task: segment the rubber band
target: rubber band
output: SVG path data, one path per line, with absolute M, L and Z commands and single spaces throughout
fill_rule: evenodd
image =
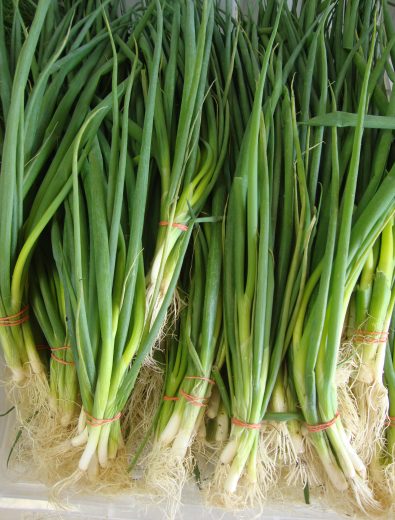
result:
M 7 327 L 17 326 L 26 322 L 30 319 L 29 314 L 25 314 L 27 313 L 29 309 L 29 305 L 26 305 L 25 307 L 18 312 L 9 316 L 4 317 L 0 317 L 0 326 Z
M 395 428 L 395 416 L 388 416 L 386 421 L 385 424 L 386 427 L 390 427 Z
M 188 231 L 188 226 L 180 223 L 176 223 L 176 222 L 171 223 L 167 221 L 160 221 L 158 225 L 164 227 L 169 226 L 180 229 L 180 230 L 184 231 Z
M 67 345 L 66 346 L 56 347 L 51 347 L 48 345 L 42 344 L 36 345 L 36 347 L 37 351 L 47 350 L 51 350 L 51 352 L 62 351 L 71 349 L 71 347 Z
M 122 415 L 121 411 L 113 417 L 111 418 L 106 418 L 100 419 L 96 418 L 89 414 L 85 411 L 86 418 L 86 422 L 89 426 L 94 427 L 100 426 L 114 422 L 120 419 Z
M 68 365 L 70 366 L 74 365 L 74 362 L 72 361 L 67 361 L 62 359 L 58 357 L 52 352 L 51 353 L 51 358 L 57 362 L 64 365 Z
M 183 397 L 189 402 L 194 405 L 201 407 L 206 406 L 207 403 L 202 401 L 207 401 L 209 398 L 195 396 L 188 394 L 183 390 L 181 388 L 180 392 Z M 212 385 L 215 385 L 215 381 L 211 379 L 205 377 L 199 376 L 187 376 L 183 378 L 186 380 L 198 380 L 205 381 Z M 180 397 L 174 396 L 175 397 L 165 395 L 163 397 L 163 401 L 178 401 Z
M 389 335 L 388 331 L 370 331 L 359 329 L 355 332 L 353 339 L 361 343 L 368 344 L 386 343 Z
M 362 336 L 361 337 L 369 336 L 367 337 L 379 337 L 379 338 L 383 336 L 388 337 L 388 332 L 386 331 L 373 331 L 361 330 L 357 330 L 356 332 L 355 330 L 354 336 L 358 337 Z
M 234 425 L 248 429 L 255 430 L 257 430 L 261 428 L 262 427 L 262 423 L 249 423 L 242 421 L 239 419 L 235 417 L 232 417 L 231 421 Z
M 194 406 L 200 407 L 204 407 L 207 406 L 207 398 L 205 397 L 201 397 L 192 395 L 187 393 L 182 389 L 181 388 L 180 393 L 188 402 Z
M 15 318 L 17 318 L 22 315 L 29 309 L 29 305 L 26 305 L 26 306 L 19 311 L 19 312 L 9 316 L 5 317 L 0 317 L 0 322 L 2 321 L 6 321 L 11 320 Z
M 212 385 L 215 385 L 215 381 L 209 378 L 197 376 L 187 376 L 183 378 L 186 380 L 200 380 L 205 381 Z
M 312 424 L 305 423 L 306 429 L 307 427 L 308 432 L 312 433 L 324 431 L 325 430 L 332 426 L 337 420 L 340 416 L 340 412 L 336 412 L 335 416 L 329 421 L 324 423 L 312 425 Z

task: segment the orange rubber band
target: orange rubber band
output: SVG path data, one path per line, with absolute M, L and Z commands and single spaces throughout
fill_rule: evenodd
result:
M 195 376 L 187 376 L 183 378 L 186 380 L 200 380 L 205 381 L 212 385 L 215 385 L 215 381 L 211 379 L 205 377 Z
M 6 327 L 10 327 L 19 325 L 24 323 L 30 319 L 29 314 L 24 315 L 29 309 L 29 305 L 27 305 L 17 313 L 14 314 L 9 316 L 4 317 L 0 317 L 0 326 Z
M 64 346 L 52 348 L 51 349 L 52 352 L 56 351 L 69 350 L 71 347 L 67 345 Z
M 195 395 L 188 394 L 182 389 L 181 388 L 180 393 L 188 402 L 194 406 L 200 407 L 204 407 L 207 406 L 207 398 L 205 397 L 193 396 Z
M 231 421 L 234 425 L 248 429 L 255 430 L 257 430 L 261 428 L 262 427 L 262 423 L 248 423 L 240 420 L 235 417 L 232 417 Z
M 73 366 L 74 364 L 74 362 L 73 361 L 69 361 L 63 360 L 55 355 L 52 351 L 51 354 L 51 358 L 57 362 L 61 364 L 66 365 Z
M 183 231 L 187 231 L 188 230 L 188 226 L 183 224 L 177 223 L 175 222 L 171 223 L 167 221 L 160 221 L 159 224 L 159 226 L 166 227 L 166 226 L 170 226 L 176 228 L 177 228 Z
M 388 416 L 386 422 L 385 421 L 385 426 L 395 428 L 395 416 Z
M 386 343 L 389 335 L 388 331 L 371 331 L 359 329 L 355 331 L 354 338 L 361 343 L 369 344 L 382 343 Z
M 179 399 L 179 397 L 175 396 L 174 397 L 165 395 L 163 397 L 164 402 L 165 401 L 178 401 Z
M 324 423 L 313 425 L 306 423 L 305 422 L 306 429 L 307 427 L 308 432 L 312 433 L 324 431 L 325 430 L 332 426 L 337 420 L 340 416 L 340 412 L 336 412 L 335 416 L 329 421 Z
M 100 419 L 96 418 L 89 414 L 85 411 L 86 418 L 86 422 L 89 426 L 94 427 L 100 426 L 114 422 L 120 419 L 122 415 L 121 411 L 113 417 L 111 418 L 106 418 Z

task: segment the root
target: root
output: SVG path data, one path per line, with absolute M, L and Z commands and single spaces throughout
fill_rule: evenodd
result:
M 388 447 L 385 451 L 376 453 L 369 468 L 369 476 L 374 489 L 375 496 L 385 510 L 395 512 L 395 447 L 392 454 L 388 453 Z
M 248 508 L 260 509 L 256 516 L 261 514 L 267 498 L 266 486 L 267 482 L 267 475 L 265 474 L 264 463 L 257 464 L 257 482 L 252 483 L 245 474 L 239 480 L 235 493 L 228 493 L 224 491 L 224 484 L 228 476 L 230 465 L 219 463 L 216 468 L 212 480 L 204 487 L 204 495 L 206 503 L 210 506 L 226 508 L 226 509 L 239 511 Z
M 78 460 L 82 450 L 73 448 L 71 442 L 76 432 L 76 420 L 66 429 L 61 424 L 61 418 L 44 407 L 32 416 L 29 421 L 25 421 L 20 428 L 21 435 L 19 441 L 16 443 L 11 461 L 12 467 L 16 469 L 21 468 L 24 479 L 28 468 L 28 478 L 45 484 L 49 486 L 69 475 L 74 471 L 78 464 Z
M 127 433 L 124 438 L 126 450 L 129 454 L 134 454 L 146 437 L 153 434 L 152 429 L 154 418 L 160 404 L 163 382 L 163 372 L 152 366 L 143 366 L 141 370 L 129 402 L 125 410 L 123 423 Z M 148 445 L 145 451 L 147 453 Z M 144 458 L 144 451 L 142 455 Z
M 352 480 L 350 488 L 353 500 L 354 503 L 358 510 L 368 516 L 379 515 L 381 516 L 383 511 L 381 506 L 374 496 L 374 493 L 371 487 L 366 480 L 357 477 Z
M 354 391 L 358 405 L 359 422 L 355 437 L 354 444 L 357 451 L 366 465 L 371 464 L 375 454 L 383 451 L 385 443 L 385 439 L 383 435 L 384 427 L 388 411 L 388 394 L 386 389 L 380 381 L 372 385 L 368 385 L 363 382 L 357 381 L 354 387 Z
M 163 350 L 167 338 L 174 333 L 181 309 L 185 307 L 186 303 L 182 298 L 180 291 L 176 289 L 173 296 L 172 301 L 168 308 L 166 316 L 160 328 L 154 347 L 144 360 L 144 366 L 158 367 L 157 362 L 154 357 L 155 350 Z M 152 317 L 151 324 L 153 323 L 162 304 L 163 298 L 159 294 L 158 300 L 155 306 Z M 147 297 L 148 307 L 153 295 L 149 292 L 154 288 L 147 288 Z
M 181 503 L 182 491 L 192 471 L 194 462 L 190 451 L 184 459 L 174 457 L 171 448 L 165 447 L 156 442 L 149 455 L 145 458 L 144 463 L 146 468 L 145 477 L 145 485 L 148 492 L 154 494 L 163 503 L 166 516 L 170 519 L 175 519 Z
M 27 363 L 28 376 L 20 384 L 11 379 L 0 383 L 4 388 L 6 397 L 15 408 L 19 424 L 23 424 L 27 421 L 29 421 L 32 414 L 39 412 L 43 408 L 48 409 L 49 405 L 49 399 L 50 391 L 46 375 L 42 373 L 37 374 L 32 371 Z
M 302 488 L 308 484 L 311 487 L 322 487 L 327 480 L 327 477 L 323 466 L 321 463 L 314 446 L 309 436 L 303 436 L 303 454 L 300 454 L 296 460 L 293 466 L 289 467 L 287 477 L 287 485 Z
M 174 333 L 181 310 L 185 307 L 186 303 L 182 298 L 180 291 L 176 288 L 170 305 L 167 310 L 166 316 L 160 328 L 153 348 L 149 354 L 146 357 L 144 361 L 144 365 L 152 366 L 157 366 L 157 362 L 155 360 L 153 355 L 156 350 L 163 350 L 167 338 Z M 151 325 L 152 325 L 162 305 L 164 296 L 159 294 L 157 298 L 157 302 L 155 304 L 151 320 Z M 153 296 L 153 287 L 148 287 L 147 292 L 147 312 L 149 311 L 150 303 Z
M 392 462 L 388 464 L 385 468 L 383 476 L 383 480 L 385 484 L 386 488 L 386 499 L 387 497 L 386 504 L 391 512 L 395 513 L 395 452 L 392 458 Z

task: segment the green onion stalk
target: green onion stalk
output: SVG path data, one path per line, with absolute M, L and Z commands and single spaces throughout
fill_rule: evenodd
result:
M 255 94 L 253 107 L 243 139 L 231 189 L 225 225 L 224 288 L 224 321 L 227 350 L 227 364 L 232 420 L 232 427 L 229 441 L 220 456 L 220 463 L 230 465 L 224 485 L 225 492 L 232 493 L 236 491 L 239 480 L 245 469 L 251 482 L 256 482 L 256 460 L 258 447 L 259 431 L 256 426 L 262 419 L 262 404 L 264 400 L 270 359 L 269 343 L 272 296 L 272 259 L 270 251 L 270 190 L 267 137 L 268 120 L 262 115 L 262 100 L 269 61 L 281 14 L 280 5 L 276 18 L 272 35 L 266 50 Z
M 78 391 L 77 378 L 69 337 L 66 319 L 66 313 L 64 289 L 54 261 L 44 260 L 48 252 L 39 247 L 35 254 L 35 259 L 32 263 L 30 274 L 31 285 L 29 292 L 29 298 L 36 318 L 46 342 L 37 347 L 47 359 L 49 354 L 49 361 L 50 365 L 49 376 L 50 393 L 49 402 L 51 409 L 60 417 L 60 421 L 63 426 L 68 426 L 75 417 Z M 51 259 L 50 254 L 46 257 Z
M 162 446 L 171 446 L 171 454 L 178 460 L 183 460 L 203 419 L 205 410 L 214 382 L 211 378 L 212 367 L 221 340 L 222 320 L 221 281 L 222 259 L 222 222 L 215 222 L 202 225 L 194 240 L 192 277 L 187 307 L 181 317 L 179 340 L 176 353 L 169 353 L 173 360 L 172 371 L 166 375 L 165 396 L 176 397 L 175 401 L 164 401 L 159 418 L 155 441 Z M 224 190 L 217 190 L 214 196 L 212 207 L 212 217 L 222 217 L 224 208 Z
M 214 383 L 208 403 L 205 416 L 205 420 L 201 422 L 201 425 L 198 431 L 198 438 L 209 445 L 222 446 L 229 439 L 230 423 L 230 406 L 226 384 L 224 380 L 226 376 L 226 351 L 225 336 L 223 332 L 217 354 L 213 364 L 211 376 Z

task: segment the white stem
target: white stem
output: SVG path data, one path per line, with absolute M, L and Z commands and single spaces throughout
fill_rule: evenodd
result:
M 367 384 L 369 385 L 373 384 L 375 380 L 375 375 L 374 370 L 371 365 L 365 364 L 361 364 L 359 371 L 358 370 L 357 380 Z
M 213 419 L 217 416 L 219 410 L 220 402 L 220 394 L 216 386 L 212 389 L 212 391 L 207 408 L 206 413 L 208 418 Z
M 88 439 L 85 449 L 80 459 L 79 464 L 79 469 L 85 472 L 88 468 L 93 456 L 95 455 L 99 440 L 100 435 L 101 425 L 96 427 L 91 427 L 89 432 Z
M 228 475 L 225 482 L 224 488 L 227 493 L 232 493 L 232 494 L 236 491 L 237 487 L 237 485 L 241 476 L 242 468 L 240 471 L 239 468 L 235 468 L 234 469 L 233 464 Z
M 173 443 L 172 448 L 172 454 L 177 458 L 184 458 L 191 441 L 191 431 L 188 429 L 181 429 L 178 433 Z
M 224 448 L 221 453 L 220 458 L 220 462 L 223 464 L 230 464 L 234 458 L 236 454 L 237 450 L 237 444 L 236 439 L 231 439 Z
M 305 451 L 303 440 L 303 437 L 300 432 L 289 430 L 289 434 L 292 445 L 295 453 L 299 455 L 303 454 Z
M 243 435 L 238 438 L 236 449 L 236 454 L 234 457 L 229 470 L 228 476 L 225 482 L 224 488 L 226 492 L 233 493 L 237 490 L 237 485 L 249 460 L 254 449 L 256 437 L 258 434 L 257 430 L 250 430 L 243 432 Z M 252 480 L 254 479 L 253 472 L 251 472 Z
M 82 408 L 79 416 L 78 425 L 77 429 L 78 433 L 82 433 L 86 427 L 86 417 L 85 413 L 83 409 Z
M 98 456 L 94 455 L 91 460 L 87 469 L 88 477 L 91 480 L 95 480 L 99 472 L 99 467 L 97 457 Z
M 98 460 L 101 467 L 105 468 L 108 464 L 108 447 L 110 431 L 111 424 L 104 424 L 101 429 L 100 439 L 98 445 Z
M 221 411 L 218 415 L 217 420 L 217 424 L 215 436 L 215 440 L 219 442 L 223 442 L 228 438 L 229 432 L 229 422 L 228 417 L 225 411 Z
M 40 361 L 35 359 L 30 361 L 31 366 L 34 374 L 42 374 L 43 372 L 43 367 Z
M 386 345 L 385 343 L 381 343 L 378 347 L 378 348 L 374 365 L 375 367 L 375 382 L 382 383 L 382 379 L 384 368 L 385 361 Z
M 160 434 L 159 438 L 159 442 L 165 446 L 169 444 L 173 441 L 176 436 L 180 426 L 181 420 L 181 416 L 178 412 L 174 412 L 168 422 L 162 433 Z
M 202 422 L 201 420 L 197 433 L 197 437 L 200 439 L 205 439 L 206 437 L 206 427 L 204 419 Z
M 343 439 L 340 437 L 339 432 L 338 424 L 336 424 L 327 430 L 330 441 L 333 446 L 338 459 L 339 464 L 345 476 L 350 479 L 354 479 L 356 475 L 355 468 L 353 462 L 350 457 L 350 449 L 344 445 Z
M 77 447 L 81 446 L 87 443 L 88 437 L 88 431 L 86 427 L 85 427 L 83 431 L 78 435 L 71 440 L 71 442 L 72 446 Z
M 14 382 L 18 384 L 22 383 L 26 377 L 26 371 L 22 368 L 18 368 L 13 368 L 11 369 L 12 373 L 12 377 Z
M 335 488 L 339 491 L 345 491 L 348 489 L 348 485 L 347 481 L 342 473 L 338 468 L 332 461 L 320 458 L 323 464 L 326 472 L 330 480 Z
M 367 473 L 365 465 L 352 447 L 344 429 L 340 424 L 338 428 L 341 440 L 348 451 L 351 460 L 353 464 L 355 469 L 361 477 L 365 478 Z

